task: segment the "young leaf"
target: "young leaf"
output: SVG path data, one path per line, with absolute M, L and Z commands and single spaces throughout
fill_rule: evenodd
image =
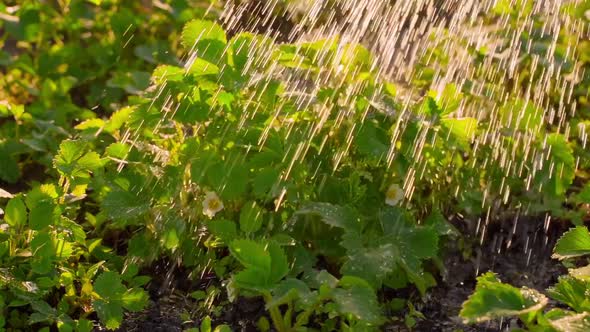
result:
M 481 322 L 500 317 L 515 316 L 535 312 L 542 309 L 547 303 L 547 298 L 542 294 L 534 290 L 525 288 L 519 289 L 507 284 L 501 283 L 491 271 L 478 277 L 475 292 L 463 303 L 460 315 L 466 323 L 470 323 Z
M 560 260 L 568 258 L 576 257 L 590 254 L 590 233 L 587 227 L 583 226 L 579 226 L 569 230 L 558 240 L 554 249 L 554 253 L 552 257 Z
M 85 153 L 85 144 L 79 141 L 70 140 L 66 140 L 61 143 L 57 156 L 53 159 L 54 166 L 61 175 L 73 177 L 87 178 L 91 172 L 95 171 L 103 165 L 103 163 L 99 155 L 93 151 Z
M 5 209 L 5 214 L 4 219 L 9 226 L 17 228 L 25 224 L 27 219 L 27 211 L 25 205 L 23 201 L 20 197 L 15 197 L 10 200 L 7 205 Z

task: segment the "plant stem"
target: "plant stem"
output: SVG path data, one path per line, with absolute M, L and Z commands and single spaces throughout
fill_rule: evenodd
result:
M 286 326 L 283 318 L 278 307 L 277 306 L 273 306 L 268 308 L 270 315 L 274 325 L 278 332 L 290 332 L 291 328 Z M 266 294 L 264 297 L 266 303 L 270 303 L 272 299 L 270 295 Z

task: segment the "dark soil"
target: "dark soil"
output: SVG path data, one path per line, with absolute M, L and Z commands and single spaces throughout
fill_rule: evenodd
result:
M 502 281 L 518 287 L 524 286 L 543 291 L 555 283 L 558 276 L 568 272 L 559 262 L 550 258 L 552 249 L 556 241 L 566 227 L 560 224 L 552 225 L 546 235 L 542 227 L 542 223 L 538 220 L 522 221 L 514 233 L 514 240 L 507 250 L 508 229 L 512 229 L 511 225 L 499 226 L 489 230 L 490 237 L 481 245 L 473 245 L 473 257 L 465 260 L 460 250 L 453 248 L 454 240 L 445 245 L 451 247 L 446 254 L 445 269 L 436 287 L 430 290 L 423 302 L 415 301 L 414 305 L 425 317 L 411 331 L 472 332 L 508 331 L 518 325 L 518 319 L 498 320 L 471 326 L 463 324 L 458 315 L 462 304 L 473 291 L 477 275 L 490 271 L 496 272 Z M 155 264 L 143 273 L 154 277 L 148 288 L 151 296 L 149 307 L 141 313 L 129 313 L 119 331 L 181 331 L 193 327 L 198 327 L 204 314 L 189 294 L 197 290 L 203 290 L 211 286 L 222 287 L 214 277 L 206 277 L 198 281 L 191 281 L 188 272 L 178 267 L 170 270 L 170 263 L 161 261 Z M 217 298 L 216 303 L 222 310 L 218 318 L 213 318 L 213 325 L 227 324 L 235 331 L 256 331 L 256 321 L 265 314 L 264 304 L 261 300 L 240 298 L 236 303 L 229 303 L 225 298 Z M 384 331 L 410 331 L 406 326 L 398 325 L 385 326 Z
M 547 233 L 542 229 L 543 223 L 538 220 L 521 220 L 514 233 L 514 239 L 508 249 L 508 239 L 506 228 L 499 227 L 493 231 L 491 239 L 486 240 L 483 245 L 477 247 L 473 258 L 466 260 L 461 259 L 461 253 L 456 250 L 448 255 L 445 261 L 446 271 L 438 286 L 431 290 L 425 303 L 417 308 L 425 315 L 426 319 L 419 322 L 414 331 L 462 331 L 466 332 L 487 331 L 509 331 L 518 326 L 518 319 L 497 320 L 475 325 L 464 325 L 458 315 L 462 304 L 474 290 L 477 276 L 489 271 L 495 272 L 501 281 L 519 287 L 528 287 L 543 292 L 557 282 L 558 276 L 565 274 L 567 270 L 557 260 L 551 259 L 552 248 L 559 237 L 567 228 L 562 224 L 555 224 L 550 227 Z M 556 305 L 550 301 L 549 307 Z

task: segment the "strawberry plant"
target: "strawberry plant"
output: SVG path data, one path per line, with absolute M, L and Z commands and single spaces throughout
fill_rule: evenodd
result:
M 262 300 L 265 313 L 255 319 L 260 330 L 294 331 L 313 330 L 377 331 L 403 317 L 408 328 L 424 317 L 416 303 L 427 300 L 444 267 L 440 257 L 450 240 L 466 247 L 476 240 L 463 237 L 447 217 L 460 216 L 484 240 L 488 223 L 523 215 L 548 215 L 579 225 L 560 239 L 554 253 L 572 269 L 546 295 L 536 290 L 514 288 L 490 272 L 479 277 L 474 295 L 464 305 L 461 315 L 468 323 L 517 315 L 528 330 L 547 331 L 587 328 L 589 307 L 586 297 L 588 268 L 575 265 L 588 253 L 587 206 L 590 202 L 586 137 L 588 112 L 587 43 L 581 22 L 587 22 L 588 3 L 566 4 L 549 20 L 529 1 L 497 2 L 478 18 L 488 31 L 483 42 L 442 27 L 417 59 L 409 79 L 394 82 L 381 73 L 382 54 L 369 51 L 376 46 L 351 42 L 347 35 L 293 41 L 234 29 L 231 17 L 223 16 L 227 28 L 214 21 L 222 6 L 219 2 L 191 0 L 125 2 L 72 0 L 51 2 L 17 1 L 0 4 L 0 264 L 0 327 L 8 330 L 47 329 L 90 331 L 96 323 L 110 330 L 124 326 L 125 312 L 143 311 L 149 304 L 147 290 L 161 277 L 149 269 L 163 261 L 171 263 L 166 279 L 184 273 L 199 310 L 182 315 L 195 331 L 229 331 L 223 312 L 245 297 Z M 262 10 L 253 2 L 252 17 L 259 10 L 280 14 L 285 9 L 293 20 L 306 10 L 290 1 Z M 550 298 L 570 307 L 544 311 Z M 248 1 L 237 1 L 225 9 L 248 8 Z M 192 288 L 205 279 L 214 284 L 198 290 Z M 330 16 L 320 12 L 319 22 L 330 22 Z M 542 81 L 545 89 L 534 89 L 535 81 Z

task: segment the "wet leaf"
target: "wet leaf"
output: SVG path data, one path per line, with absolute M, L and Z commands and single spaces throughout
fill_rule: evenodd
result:
M 562 237 L 558 240 L 554 249 L 554 253 L 552 257 L 562 260 L 563 259 L 581 256 L 590 254 L 590 233 L 587 227 L 583 226 L 579 226 L 571 229 L 562 235 Z
M 525 288 L 519 289 L 499 281 L 494 273 L 490 272 L 478 277 L 475 292 L 463 303 L 460 315 L 466 323 L 470 323 L 481 322 L 502 317 L 518 316 L 539 311 L 547 304 L 547 298 L 542 294 L 534 290 Z
M 186 24 L 183 29 L 181 36 L 183 46 L 188 50 L 193 50 L 197 52 L 197 56 L 212 64 L 216 64 L 223 63 L 224 51 L 227 41 L 225 33 L 222 27 L 215 23 L 210 21 L 200 20 L 193 20 Z
M 559 278 L 558 283 L 549 289 L 548 292 L 550 297 L 567 305 L 578 312 L 590 311 L 590 299 L 588 296 L 588 292 L 590 292 L 590 281 L 578 279 L 568 276 L 563 276 Z
M 298 215 L 315 215 L 320 217 L 323 222 L 331 226 L 341 228 L 349 232 L 360 233 L 361 225 L 355 212 L 351 208 L 342 206 L 335 205 L 328 203 L 314 203 L 316 202 L 306 204 L 295 213 Z
M 142 216 L 148 211 L 150 206 L 148 202 L 137 194 L 131 192 L 120 190 L 115 190 L 108 193 L 105 197 L 102 203 L 102 207 L 108 217 L 117 220 L 126 220 Z
M 357 285 L 350 286 L 352 287 L 334 289 L 332 295 L 338 311 L 343 314 L 351 314 L 357 319 L 375 325 L 383 323 L 382 312 L 374 292 L 370 287 L 365 287 Z
M 260 276 L 263 279 L 270 274 L 271 264 L 271 258 L 264 246 L 251 240 L 239 239 L 241 240 L 234 240 L 230 245 L 230 251 L 235 258 L 243 265 L 247 268 L 253 268 L 258 270 L 264 274 Z
M 256 232 L 261 228 L 263 220 L 263 210 L 253 201 L 245 203 L 241 210 L 239 219 L 240 225 L 240 229 L 247 234 Z

